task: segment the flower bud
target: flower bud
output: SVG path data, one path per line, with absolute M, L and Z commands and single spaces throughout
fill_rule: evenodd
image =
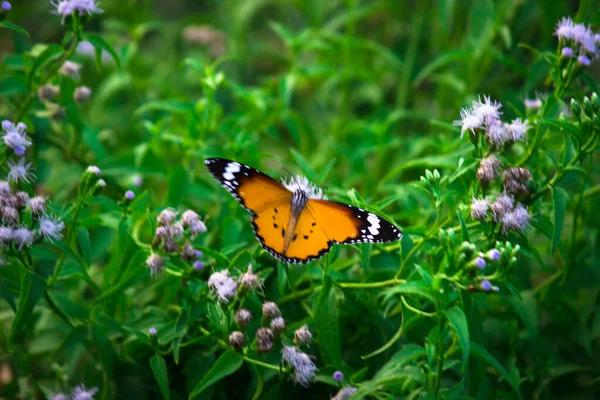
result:
M 103 189 L 106 185 L 106 181 L 105 183 L 104 179 L 99 179 L 96 183 L 93 189 L 93 195 L 98 195 Z
M 262 311 L 263 317 L 271 319 L 273 318 L 280 317 L 281 313 L 276 303 L 272 302 L 264 302 L 262 306 Z
M 529 194 L 529 189 L 526 183 L 532 179 L 532 175 L 527 169 L 523 168 L 510 168 L 505 170 L 503 174 L 503 185 L 504 189 L 507 193 L 514 194 Z
M 181 259 L 187 262 L 195 261 L 196 257 L 196 252 L 193 246 L 188 243 L 189 244 L 186 244 L 180 248 L 180 255 Z
M 193 268 L 198 271 L 199 271 L 203 270 L 204 266 L 202 262 L 203 261 L 195 261 L 193 264 Z
M 338 392 L 331 400 L 350 400 L 357 390 L 355 387 L 348 386 L 341 389 Z
M 312 339 L 312 334 L 309 330 L 307 326 L 308 325 L 303 325 L 295 331 L 294 336 L 294 343 L 298 345 L 309 345 Z
M 579 118 L 581 113 L 581 107 L 579 103 L 573 97 L 571 100 L 570 106 L 571 112 L 575 117 Z
M 151 327 L 149 330 L 149 334 L 153 336 L 155 336 L 157 333 L 157 329 L 155 327 Z
M 127 191 L 126 191 L 124 195 L 125 199 L 131 201 L 135 199 L 135 193 L 133 191 L 129 190 Z
M 493 248 L 486 253 L 486 258 L 491 261 L 496 261 L 500 260 L 501 256 L 501 255 L 500 251 L 494 248 Z
M 245 337 L 243 333 L 239 331 L 233 331 L 229 336 L 229 345 L 238 350 L 246 346 L 246 341 Z
M 8 13 L 12 8 L 12 6 L 10 2 L 6 1 L 2 1 L 1 5 L 0 6 L 0 10 L 4 13 Z
M 43 101 L 50 101 L 57 97 L 60 93 L 60 89 L 56 86 L 52 85 L 44 85 L 39 87 L 37 92 L 38 96 L 39 99 Z
M 73 97 L 75 102 L 80 103 L 82 103 L 87 102 L 91 94 L 91 89 L 85 86 L 80 86 L 75 89 Z
M 152 255 L 148 257 L 146 261 L 146 265 L 150 268 L 151 274 L 152 276 L 156 276 L 158 274 L 163 271 L 165 264 L 164 260 L 160 255 L 156 254 L 152 254 Z
M 173 238 L 169 236 L 164 240 L 163 244 L 163 248 L 165 252 L 170 253 L 174 253 L 178 251 L 178 246 L 174 239 Z
M 162 241 L 169 237 L 169 231 L 167 227 L 162 226 L 158 226 L 156 229 L 155 234 L 155 239 L 159 241 Z
M 484 269 L 486 266 L 486 261 L 481 257 L 476 257 L 473 261 L 473 263 L 476 267 L 480 269 Z
M 498 177 L 499 169 L 501 162 L 497 159 L 495 155 L 490 156 L 481 160 L 480 165 L 477 171 L 476 177 L 479 182 L 486 186 L 490 184 L 494 180 Z
M 35 196 L 29 200 L 29 206 L 32 213 L 34 215 L 38 216 L 44 214 L 46 211 L 46 199 L 42 196 Z
M 586 115 L 591 118 L 594 114 L 593 108 L 592 104 L 590 100 L 586 95 L 583 100 L 583 109 Z
M 70 77 L 74 79 L 79 79 L 79 72 L 81 68 L 81 65 L 70 61 L 65 61 L 61 67 L 60 69 L 60 73 L 66 76 Z
M 595 91 L 591 96 L 591 101 L 593 109 L 596 114 L 600 113 L 600 97 Z
M 343 381 L 344 377 L 342 372 L 340 371 L 335 371 L 333 374 L 333 379 L 338 382 L 339 382 Z
M 268 352 L 272 349 L 273 345 L 273 332 L 268 328 L 260 328 L 256 331 L 257 351 L 263 353 Z
M 273 319 L 272 318 L 270 325 L 271 328 L 273 332 L 277 334 L 282 332 L 287 328 L 287 324 L 285 320 L 281 317 L 277 317 Z
M 259 288 L 263 285 L 257 275 L 252 272 L 252 265 L 249 265 L 247 271 L 248 272 L 243 273 L 239 278 L 239 283 L 247 290 L 254 290 Z
M 177 212 L 170 208 L 166 208 L 168 209 L 165 209 L 158 215 L 157 220 L 158 225 L 161 226 L 169 225 L 174 221 L 177 216 Z
M 251 319 L 253 318 L 251 312 L 247 309 L 242 308 L 242 309 L 237 310 L 234 315 L 234 318 L 238 326 L 243 329 L 247 327 Z
M 565 58 L 569 58 L 573 56 L 573 52 L 572 48 L 568 47 L 563 47 L 561 51 L 561 56 Z

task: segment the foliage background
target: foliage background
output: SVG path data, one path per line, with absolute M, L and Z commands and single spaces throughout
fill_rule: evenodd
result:
M 6 398 L 39 398 L 81 383 L 100 388 L 97 398 L 157 399 L 162 395 L 149 361 L 157 349 L 165 363 L 171 399 L 187 398 L 225 349 L 216 341 L 227 337 L 205 314 L 213 302 L 203 283 L 214 268 L 244 269 L 250 260 L 265 279 L 265 297 L 278 303 L 292 329 L 306 323 L 317 332 L 311 352 L 319 369 L 316 382 L 306 389 L 274 371 L 247 363 L 204 391 L 201 398 L 329 398 L 338 390 L 330 374 L 339 368 L 349 383 L 378 398 L 434 396 L 452 398 L 593 398 L 599 395 L 600 317 L 599 229 L 597 152 L 590 155 L 586 180 L 576 171 L 566 172 L 557 183 L 568 195 L 560 252 L 553 249 L 556 215 L 551 194 L 536 199 L 534 220 L 551 222 L 550 234 L 535 226 L 524 235 L 486 237 L 479 225 L 468 220 L 477 160 L 471 143 L 452 124 L 462 108 L 483 93 L 503 102 L 505 117 L 525 116 L 524 99 L 552 93 L 549 64 L 518 43 L 555 54 L 557 43 L 552 31 L 560 17 L 572 16 L 597 28 L 600 19 L 595 2 L 448 0 L 412 2 L 384 1 L 118 1 L 104 0 L 100 6 L 106 12 L 89 20 L 83 31 L 99 34 L 118 54 L 121 69 L 109 57 L 97 65 L 94 58 L 76 52 L 70 59 L 83 64 L 80 82 L 93 90 L 88 104 L 78 106 L 66 95 L 58 103 L 67 110 L 63 118 L 50 117 L 49 106 L 34 98 L 25 115 L 18 115 L 26 95 L 49 77 L 66 93 L 76 83 L 49 75 L 52 63 L 38 71 L 29 87 L 22 82 L 44 43 L 60 44 L 68 30 L 46 1 L 15 2 L 7 19 L 25 28 L 32 37 L 0 29 L 0 113 L 3 119 L 26 121 L 34 146 L 31 155 L 38 179 L 33 191 L 50 195 L 52 207 L 70 225 L 81 175 L 88 165 L 98 165 L 108 185 L 100 196 L 94 197 L 78 216 L 76 234 L 63 245 L 34 247 L 35 273 L 44 279 L 51 276 L 58 257 L 66 258 L 60 275 L 46 290 L 74 324 L 64 323 L 42 297 L 26 315 L 13 339 L 15 306 L 23 304 L 22 279 L 25 273 L 14 257 L 2 270 L 1 360 L 11 373 L 2 383 L 0 394 Z M 406 234 L 401 244 L 336 248 L 325 260 L 303 266 L 285 266 L 259 250 L 245 211 L 208 175 L 202 160 L 211 155 L 234 159 L 276 176 L 300 172 L 327 189 L 328 197 L 368 207 L 392 218 Z M 496 294 L 458 292 L 446 308 L 434 308 L 417 294 L 406 298 L 434 316 L 430 317 L 405 309 L 397 293 L 391 302 L 383 298 L 397 272 L 408 282 L 426 282 L 429 274 L 436 276 L 441 249 L 439 230 L 453 227 L 461 236 L 461 217 L 469 222 L 464 228 L 483 251 L 500 239 L 522 245 L 517 265 Z M 194 243 L 205 251 L 205 271 L 181 277 L 171 273 L 154 280 L 144 266 L 156 214 L 165 207 L 190 208 L 208 217 L 208 232 Z M 435 390 L 439 315 L 456 303 L 464 313 L 471 357 L 462 358 L 464 330 L 444 330 L 448 352 L 441 393 Z M 528 165 L 539 188 L 553 176 L 565 133 L 554 127 Z M 598 62 L 556 100 L 555 120 L 571 99 L 597 92 Z M 186 41 L 181 33 L 190 25 L 211 25 L 224 34 L 224 54 L 215 60 L 215 39 L 206 46 Z M 445 175 L 462 174 L 440 188 L 441 207 L 419 181 L 427 168 Z M 138 195 L 125 218 L 118 203 L 128 188 Z M 407 345 L 426 346 L 418 359 L 398 361 Z M 529 147 L 515 147 L 507 156 L 509 164 L 523 158 Z M 405 319 L 401 336 L 377 356 L 361 358 L 390 342 Z M 251 295 L 245 304 L 258 315 L 262 295 Z M 275 351 L 259 359 L 278 366 L 280 355 Z M 157 347 L 146 334 L 153 325 L 159 330 Z M 378 371 L 394 379 L 377 383 Z M 134 185 L 135 175 L 144 177 L 141 188 Z

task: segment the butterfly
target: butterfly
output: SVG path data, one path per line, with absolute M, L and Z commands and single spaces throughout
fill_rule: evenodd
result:
M 327 200 L 321 189 L 309 182 L 306 177 L 300 176 L 279 182 L 253 168 L 235 161 L 219 158 L 210 158 L 205 160 L 205 165 L 216 180 L 236 198 L 244 208 L 251 212 L 254 232 L 262 247 L 274 257 L 286 263 L 305 263 L 320 258 L 330 250 L 333 244 L 394 242 L 402 238 L 402 233 L 392 223 L 381 217 L 368 211 L 343 203 Z

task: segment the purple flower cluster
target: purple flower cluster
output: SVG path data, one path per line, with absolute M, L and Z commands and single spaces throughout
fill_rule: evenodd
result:
M 81 384 L 73 389 L 70 395 L 62 393 L 58 393 L 49 398 L 51 400 L 94 400 L 94 395 L 98 392 L 98 388 L 94 387 L 89 389 L 84 386 L 86 385 Z
M 591 28 L 582 23 L 574 23 L 570 17 L 563 17 L 557 24 L 554 34 L 558 37 L 561 48 L 561 56 L 567 58 L 577 56 L 577 60 L 580 65 L 586 66 L 590 64 L 592 60 L 598 58 L 600 51 L 600 34 L 594 33 Z
M 519 118 L 515 119 L 509 123 L 503 123 L 500 118 L 502 114 L 500 110 L 502 106 L 501 102 L 494 101 L 488 96 L 484 96 L 484 102 L 480 98 L 472 103 L 471 107 L 464 108 L 460 110 L 461 120 L 454 121 L 453 125 L 461 127 L 461 138 L 468 130 L 473 134 L 480 132 L 484 132 L 490 143 L 498 149 L 507 143 L 512 143 L 525 140 L 527 132 L 530 128 L 527 121 L 523 121 Z
M 504 233 L 513 230 L 524 232 L 528 227 L 531 216 L 526 207 L 520 203 L 515 203 L 514 199 L 509 193 L 501 193 L 492 204 L 486 199 L 473 199 L 471 206 L 471 216 L 475 219 L 482 220 L 486 219 L 488 214 L 490 210 L 493 221 L 501 223 Z
M 55 8 L 52 13 L 58 15 L 62 16 L 62 20 L 64 23 L 65 18 L 71 15 L 76 13 L 80 15 L 80 16 L 103 13 L 103 10 L 99 8 L 97 2 L 94 0 L 53 0 L 51 3 L 54 8 Z

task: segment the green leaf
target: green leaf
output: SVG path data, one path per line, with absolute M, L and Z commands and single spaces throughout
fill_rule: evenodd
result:
M 121 69 L 121 63 L 117 54 L 113 48 L 99 35 L 94 33 L 88 33 L 84 35 L 84 39 L 90 42 L 96 49 L 96 55 L 98 60 L 99 54 L 101 55 L 102 50 L 106 50 L 112 57 L 116 64 L 119 69 Z
M 462 372 L 464 373 L 468 365 L 470 346 L 470 339 L 467 319 L 461 307 L 456 306 L 444 312 L 452 328 L 457 333 L 458 340 L 462 353 Z
M 89 265 L 91 257 L 91 242 L 88 230 L 85 228 L 81 227 L 77 229 L 77 235 L 80 249 L 83 256 L 82 259 L 84 260 L 85 264 Z
M 333 283 L 331 277 L 327 275 L 320 294 L 317 300 L 313 317 L 315 321 L 319 347 L 324 357 L 338 368 L 342 368 L 341 350 L 339 334 L 339 302 L 343 298 L 343 294 L 337 287 L 333 287 Z
M 243 362 L 242 356 L 238 353 L 232 350 L 226 350 L 216 361 L 194 388 L 189 397 L 190 400 L 197 398 L 207 387 L 232 374 L 240 368 Z
M 208 316 L 209 319 L 219 332 L 223 334 L 228 334 L 228 327 L 226 315 L 220 305 L 211 302 L 207 304 Z
M 146 257 L 146 253 L 142 250 L 138 250 L 120 276 L 116 283 L 112 285 L 106 290 L 102 294 L 96 301 L 99 302 L 104 300 L 117 293 L 122 293 L 123 289 L 127 287 L 136 276 L 143 276 L 145 270 L 144 261 Z
M 461 212 L 457 208 L 457 215 L 460 222 L 461 230 L 461 237 L 463 241 L 470 241 L 468 228 L 467 227 L 464 219 Z
M 24 79 L 24 77 L 18 77 L 8 76 L 0 81 L 0 96 L 7 96 L 15 94 L 24 94 L 28 92 L 28 89 Z
M 12 324 L 8 342 L 9 349 L 12 347 L 15 336 L 20 333 L 31 317 L 36 304 L 44 295 L 46 284 L 43 278 L 36 274 L 29 272 L 22 277 L 19 301 L 15 318 Z
M 64 52 L 63 48 L 58 45 L 54 44 L 49 44 L 42 53 L 37 56 L 34 61 L 29 72 L 27 86 L 31 89 L 33 82 L 33 80 L 37 71 L 53 60 L 61 56 Z
M 143 105 L 134 111 L 134 116 L 139 117 L 139 115 L 149 111 L 167 111 L 173 113 L 190 113 L 194 111 L 195 107 L 194 103 L 189 101 L 169 100 L 159 100 L 155 101 L 148 102 Z
M 163 357 L 158 354 L 156 354 L 150 358 L 150 365 L 163 395 L 164 399 L 170 400 L 169 384 L 167 372 L 166 363 Z
M 551 254 L 555 254 L 554 253 L 560 241 L 565 215 L 566 207 L 567 207 L 568 195 L 565 190 L 559 187 L 554 187 L 552 191 L 553 200 L 554 208 L 554 229 L 552 241 Z
M 514 377 L 507 372 L 505 368 L 501 365 L 497 359 L 495 358 L 485 349 L 476 343 L 471 341 L 470 346 L 470 350 L 471 354 L 487 362 L 495 369 L 499 372 L 504 379 L 508 382 L 520 399 L 522 398 L 520 392 L 518 383 Z
M 19 26 L 13 23 L 6 21 L 1 21 L 0 24 L 0 28 L 4 28 L 15 31 L 16 32 L 20 34 L 25 36 L 30 37 L 29 33 L 26 30 Z

